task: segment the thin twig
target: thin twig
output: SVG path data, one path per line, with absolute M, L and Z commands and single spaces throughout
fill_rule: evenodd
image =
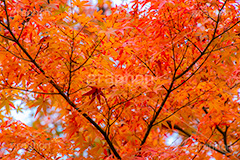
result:
M 193 160 L 197 157 L 198 153 L 201 153 L 199 152 L 203 149 L 204 145 L 206 145 L 210 139 L 213 135 L 214 131 L 215 131 L 216 127 L 215 127 L 212 132 L 211 134 L 204 144 L 203 146 L 202 144 L 202 146 L 192 159 Z

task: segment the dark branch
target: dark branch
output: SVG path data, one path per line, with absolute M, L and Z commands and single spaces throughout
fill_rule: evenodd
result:
M 13 33 L 10 28 L 7 28 L 12 36 L 13 38 L 13 40 L 12 41 L 16 43 L 19 47 L 29 59 L 39 70 L 49 81 L 49 82 L 59 93 L 68 103 L 71 106 L 80 113 L 81 113 L 81 111 L 73 101 L 71 101 L 69 97 L 62 91 L 61 87 L 56 84 L 52 78 L 46 75 L 46 73 L 39 65 L 30 55 L 27 50 L 23 47 Z M 104 137 L 107 142 L 113 153 L 116 157 L 117 159 L 121 159 L 121 158 L 117 151 L 110 140 L 108 136 L 98 124 L 85 113 L 82 113 L 83 116 L 99 131 Z M 97 47 L 100 43 L 95 47 L 95 48 L 93 52 L 92 51 L 92 55 L 93 53 Z
M 150 69 L 150 67 L 143 61 L 136 55 L 135 55 L 148 69 L 153 75 L 154 76 L 156 77 L 156 74 L 152 71 L 154 70 Z

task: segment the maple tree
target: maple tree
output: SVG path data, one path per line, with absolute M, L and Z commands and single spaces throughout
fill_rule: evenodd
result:
M 132 1 L 130 5 L 124 5 L 111 8 L 111 1 L 98 1 L 98 12 L 89 5 L 88 1 L 70 0 L 0 0 L 0 94 L 1 100 L 0 109 L 0 155 L 1 159 L 112 159 L 240 159 L 240 115 L 238 99 L 240 64 L 239 42 L 240 44 L 239 6 L 238 2 L 229 0 L 222 1 L 212 0 L 173 0 L 169 1 L 139 0 Z M 14 120 L 11 115 L 12 110 L 22 111 L 29 109 L 36 109 L 35 115 L 36 119 L 31 126 Z M 181 141 L 178 145 L 165 143 L 173 133 L 177 133 Z M 23 104 L 19 108 L 14 101 L 21 100 Z

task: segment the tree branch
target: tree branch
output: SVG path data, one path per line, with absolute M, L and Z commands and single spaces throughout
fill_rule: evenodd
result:
M 135 55 L 148 69 L 153 75 L 154 76 L 156 77 L 156 74 L 152 71 L 154 70 L 150 69 L 150 67 L 143 61 L 136 55 Z
M 231 152 L 227 143 L 227 131 L 229 127 L 230 126 L 226 126 L 226 128 L 224 132 L 217 124 L 216 129 L 222 134 L 225 147 L 226 151 L 230 153 Z M 207 113 L 208 115 L 208 112 L 206 108 L 204 107 L 202 107 L 202 108 L 206 115 Z
M 48 80 L 49 78 L 49 82 L 59 93 L 68 103 L 71 106 L 80 113 L 96 128 L 104 137 L 113 153 L 116 157 L 117 159 L 121 159 L 121 158 L 117 151 L 110 140 L 108 136 L 98 124 L 85 113 L 81 113 L 81 111 L 74 102 L 70 100 L 70 99 L 61 89 L 54 81 L 51 77 L 47 76 L 46 73 L 39 65 L 30 55 L 27 51 L 20 43 L 13 33 L 10 28 L 7 28 L 12 36 L 13 38 L 13 42 L 15 42 L 29 59 L 40 71 Z M 94 50 L 92 53 L 92 55 L 96 48 L 96 46 Z M 97 45 L 98 46 L 100 43 Z
M 196 97 L 192 100 L 187 103 L 179 108 L 171 114 L 170 115 L 155 123 L 154 125 L 156 125 L 166 120 L 182 109 L 190 105 L 191 104 L 197 99 L 207 92 L 206 90 L 205 92 L 200 95 Z

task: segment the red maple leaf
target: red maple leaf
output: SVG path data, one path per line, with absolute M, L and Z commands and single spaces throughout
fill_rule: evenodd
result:
M 97 88 L 97 87 L 90 86 L 92 89 L 86 93 L 81 96 L 91 96 L 91 99 L 90 104 L 94 101 L 97 96 L 97 98 L 98 100 L 100 104 L 101 102 L 100 96 L 103 96 L 104 98 L 103 91 L 102 93 L 101 88 Z

